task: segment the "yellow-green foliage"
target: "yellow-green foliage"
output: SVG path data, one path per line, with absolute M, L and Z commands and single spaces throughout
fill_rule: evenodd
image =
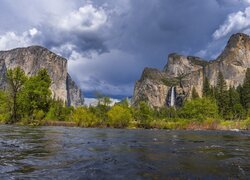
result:
M 150 128 L 165 129 L 186 129 L 188 125 L 190 122 L 189 120 L 181 119 L 176 119 L 175 121 L 161 120 L 155 120 L 151 122 L 150 123 Z
M 129 124 L 132 119 L 132 114 L 130 108 L 125 106 L 119 105 L 115 105 L 107 112 L 108 118 L 108 122 L 109 126 L 119 128 L 128 127 Z
M 245 122 L 245 126 L 247 130 L 250 130 L 250 118 L 248 118 Z
M 142 101 L 142 103 L 141 101 L 137 107 L 133 109 L 133 116 L 139 123 L 137 124 L 141 127 L 146 128 L 150 128 L 150 124 L 153 119 L 154 119 L 154 115 L 155 113 L 154 109 L 149 106 L 146 102 Z
M 242 120 L 236 121 L 228 120 L 224 121 L 226 120 L 220 122 L 221 129 L 248 129 L 249 131 L 250 127 L 250 119 L 246 119 L 248 120 Z
M 76 122 L 78 126 L 85 127 L 95 127 L 100 125 L 100 120 L 94 113 L 90 112 L 88 108 L 84 107 L 78 107 L 80 108 L 76 108 L 72 115 L 72 120 Z
M 3 123 L 7 122 L 9 120 L 11 113 L 10 115 L 9 106 L 9 99 L 7 93 L 3 92 L 5 91 L 0 91 L 0 122 Z
M 191 119 L 195 120 L 202 121 L 206 118 L 217 118 L 218 116 L 218 108 L 215 102 L 215 101 L 212 100 L 208 98 L 198 98 L 190 101 L 186 101 L 182 109 L 180 110 L 179 115 L 183 118 Z
M 35 120 L 42 120 L 45 116 L 45 112 L 44 114 L 43 110 L 35 110 L 33 115 Z

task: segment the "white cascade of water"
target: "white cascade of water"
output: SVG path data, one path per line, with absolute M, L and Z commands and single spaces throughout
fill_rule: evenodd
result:
M 174 88 L 176 87 L 171 87 L 171 92 L 170 103 L 170 107 L 174 107 L 175 105 L 175 95 Z

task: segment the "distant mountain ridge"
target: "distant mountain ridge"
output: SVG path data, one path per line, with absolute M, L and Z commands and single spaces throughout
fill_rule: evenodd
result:
M 243 83 L 245 73 L 247 68 L 250 68 L 250 37 L 247 35 L 242 33 L 238 33 L 231 36 L 224 50 L 215 60 L 207 61 L 201 58 L 192 56 L 183 56 L 175 53 L 169 54 L 168 61 L 163 70 L 161 70 L 150 68 L 145 68 L 140 79 L 135 84 L 133 99 L 133 104 L 137 104 L 141 101 L 145 101 L 154 107 L 162 107 L 167 106 L 171 87 L 175 87 L 176 101 L 178 107 L 178 101 L 180 103 L 185 99 L 190 97 L 192 88 L 195 87 L 200 97 L 202 96 L 202 92 L 203 82 L 206 76 L 213 87 L 216 83 L 218 74 L 221 70 L 223 74 L 228 86 L 237 86 Z
M 24 48 L 18 48 L 6 51 L 0 51 L 0 88 L 2 89 L 6 88 L 7 82 L 6 73 L 7 69 L 11 69 L 19 66 L 23 69 L 28 76 L 33 75 L 37 73 L 39 69 L 43 68 L 47 69 L 50 76 L 52 80 L 51 91 L 52 89 L 52 94 L 54 98 L 62 100 L 71 106 L 79 106 L 83 104 L 83 100 L 80 88 L 76 84 L 71 78 L 67 70 L 67 60 L 62 57 L 57 55 L 46 48 L 39 46 L 31 46 Z

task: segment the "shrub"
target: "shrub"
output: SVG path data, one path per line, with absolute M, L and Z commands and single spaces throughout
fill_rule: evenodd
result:
M 45 116 L 45 112 L 44 114 L 43 110 L 35 110 L 34 112 L 34 116 L 33 114 L 35 120 L 42 120 Z
M 139 126 L 145 128 L 150 128 L 150 123 L 153 119 L 154 111 L 146 102 L 142 101 L 143 102 L 140 102 L 138 107 L 134 109 L 133 115 L 136 121 L 137 120 L 139 122 Z
M 130 108 L 125 106 L 119 105 L 115 105 L 109 110 L 107 114 L 108 116 L 108 125 L 114 127 L 119 128 L 128 127 L 129 124 L 132 119 L 132 114 Z
M 183 107 L 179 112 L 179 115 L 184 118 L 190 119 L 194 119 L 199 121 L 203 121 L 206 118 L 217 118 L 218 116 L 218 108 L 216 104 L 212 99 L 208 98 L 197 98 L 199 99 L 195 99 L 188 101 L 186 101 Z
M 78 126 L 85 127 L 95 127 L 100 125 L 100 120 L 95 114 L 91 112 L 85 107 L 80 107 L 76 109 L 75 110 L 72 115 L 72 120 L 76 122 Z
M 45 119 L 48 120 L 65 121 L 69 120 L 70 116 L 72 113 L 74 109 L 73 107 L 66 107 L 62 101 L 58 100 L 53 100 L 51 104 L 48 112 Z

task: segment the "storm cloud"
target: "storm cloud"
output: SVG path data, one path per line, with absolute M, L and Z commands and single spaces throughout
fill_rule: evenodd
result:
M 114 97 L 131 96 L 133 91 L 133 86 L 136 80 L 140 78 L 140 74 L 145 67 L 152 67 L 161 68 L 166 64 L 168 54 L 174 52 L 186 55 L 196 55 L 206 59 L 214 59 L 224 47 L 228 38 L 232 33 L 239 32 L 244 32 L 250 34 L 250 4 L 249 0 L 156 0 L 88 0 L 84 1 L 80 0 L 76 1 L 60 0 L 56 1 L 46 0 L 1 0 L 0 13 L 0 49 L 3 50 L 11 49 L 16 47 L 34 45 L 41 45 L 67 58 L 69 66 L 69 72 L 73 78 L 80 86 L 86 96 L 92 96 L 95 90 Z

